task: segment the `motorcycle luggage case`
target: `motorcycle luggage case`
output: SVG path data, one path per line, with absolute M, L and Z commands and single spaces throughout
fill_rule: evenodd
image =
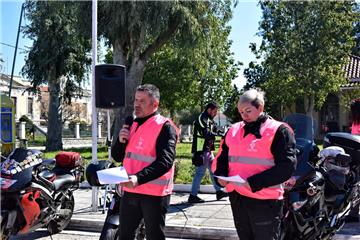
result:
M 62 167 L 65 168 L 71 168 L 79 166 L 82 164 L 82 159 L 79 152 L 60 152 L 55 156 L 56 162 L 56 166 Z
M 350 133 L 340 132 L 330 132 L 325 135 L 323 145 L 324 148 L 331 146 L 338 146 L 344 149 L 346 153 L 350 155 L 351 156 L 354 163 L 359 164 L 360 164 L 360 136 L 351 134 Z

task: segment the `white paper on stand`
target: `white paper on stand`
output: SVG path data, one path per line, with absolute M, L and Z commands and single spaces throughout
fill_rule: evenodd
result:
M 110 168 L 98 171 L 97 172 L 98 177 L 100 184 L 115 184 L 129 181 L 128 175 L 124 167 L 116 167 L 114 168 Z
M 245 183 L 246 181 L 238 175 L 228 177 L 220 176 L 219 176 L 213 175 L 218 178 L 226 181 L 233 182 Z

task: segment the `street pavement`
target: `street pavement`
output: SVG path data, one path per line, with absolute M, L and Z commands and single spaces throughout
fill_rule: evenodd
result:
M 175 237 L 181 239 L 225 239 L 227 240 L 238 239 L 232 217 L 231 207 L 228 198 L 217 201 L 212 186 L 201 186 L 199 197 L 204 199 L 206 203 L 196 204 L 188 204 L 187 200 L 189 193 L 190 185 L 175 185 L 175 191 L 172 195 L 169 210 L 166 216 L 166 226 L 165 231 L 167 237 Z M 74 192 L 75 200 L 75 210 L 68 229 L 95 232 L 100 232 L 107 213 L 103 213 L 101 205 L 95 213 L 91 208 L 92 194 L 92 189 L 88 188 L 82 188 Z M 360 239 L 360 223 L 346 224 L 334 238 L 337 240 L 346 240 Z M 100 189 L 98 196 L 102 198 L 104 191 Z
M 50 236 L 49 232 L 45 229 L 43 228 L 30 233 L 22 235 L 12 236 L 11 236 L 9 240 L 65 240 L 63 239 L 70 240 L 99 240 L 100 234 L 99 232 L 91 232 L 67 230 L 64 230 L 59 233 Z M 180 238 L 166 238 L 166 240 L 180 240 Z

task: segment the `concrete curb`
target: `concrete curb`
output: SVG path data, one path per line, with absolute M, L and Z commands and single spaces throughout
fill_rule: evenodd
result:
M 165 226 L 165 231 L 166 237 L 183 238 L 199 239 L 220 240 L 220 239 L 233 240 L 238 239 L 238 237 L 235 229 L 231 228 L 222 228 L 202 227 L 186 226 L 186 222 L 185 225 L 176 225 L 170 224 Z M 69 230 L 85 231 L 94 232 L 101 232 L 102 227 L 104 222 L 99 220 L 88 219 L 82 218 L 72 218 L 67 228 Z M 335 240 L 343 240 L 360 239 L 360 234 L 359 230 L 355 227 L 349 225 L 341 230 L 332 238 Z
M 191 192 L 191 184 L 174 184 L 174 190 L 172 191 L 176 192 L 189 193 Z M 213 186 L 211 185 L 201 185 L 200 188 L 199 193 L 210 194 L 212 194 L 216 192 Z M 83 189 L 91 188 L 91 187 L 87 181 L 83 181 L 85 182 L 80 183 L 80 188 Z
M 187 238 L 204 239 L 216 240 L 221 239 L 233 240 L 238 239 L 237 234 L 235 229 L 229 228 L 224 228 L 198 227 L 182 225 L 170 225 L 165 225 L 165 233 L 167 237 Z M 72 218 L 67 228 L 69 230 L 87 231 L 96 232 L 101 232 L 102 227 L 103 225 L 103 221 L 81 218 Z

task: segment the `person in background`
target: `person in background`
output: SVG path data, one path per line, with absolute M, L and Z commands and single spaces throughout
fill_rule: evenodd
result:
M 225 187 L 229 194 L 233 217 L 238 236 L 242 240 L 268 240 L 279 239 L 281 221 L 283 205 L 283 196 L 284 190 L 282 183 L 289 179 L 295 170 L 296 162 L 295 140 L 293 131 L 288 125 L 273 119 L 264 112 L 264 93 L 258 90 L 252 89 L 245 92 L 240 97 L 237 107 L 243 121 L 233 124 L 225 136 L 224 140 L 221 144 L 220 149 L 213 163 L 212 168 L 216 176 L 233 176 L 238 175 L 246 181 L 242 183 L 236 182 L 229 182 L 216 177 L 218 184 Z
M 194 129 L 192 146 L 193 162 L 195 166 L 195 174 L 192 183 L 191 192 L 187 202 L 192 203 L 201 203 L 205 201 L 197 196 L 201 183 L 201 181 L 205 173 L 206 169 L 209 169 L 212 182 L 214 187 L 216 191 L 216 199 L 219 200 L 229 195 L 226 192 L 222 191 L 220 187 L 215 183 L 213 175 L 211 171 L 211 163 L 214 157 L 211 151 L 215 150 L 214 143 L 215 145 L 215 137 L 217 136 L 217 132 L 214 120 L 213 119 L 217 114 L 218 110 L 218 106 L 216 102 L 209 102 L 205 107 L 205 109 L 198 117 L 194 122 Z M 194 163 L 198 161 L 198 164 Z
M 358 135 L 360 135 L 360 98 L 357 98 L 352 101 L 350 106 L 351 110 L 352 122 L 351 130 L 351 134 Z M 346 223 L 355 222 L 359 222 L 359 209 L 360 203 L 357 204 L 351 207 L 349 214 L 346 216 L 345 221 Z
M 176 145 L 178 136 L 176 127 L 171 120 L 164 117 L 157 113 L 160 99 L 160 93 L 156 86 L 149 84 L 137 86 L 135 95 L 134 106 L 134 112 L 136 117 L 133 123 L 129 125 L 124 125 L 120 131 L 119 136 L 112 148 L 112 156 L 116 161 L 122 162 L 129 176 L 129 182 L 122 183 L 124 194 L 121 200 L 120 215 L 120 240 L 133 240 L 135 236 L 135 232 L 141 220 L 144 219 L 146 235 L 146 239 L 151 240 L 165 240 L 164 228 L 165 226 L 165 217 L 173 188 L 174 165 Z

